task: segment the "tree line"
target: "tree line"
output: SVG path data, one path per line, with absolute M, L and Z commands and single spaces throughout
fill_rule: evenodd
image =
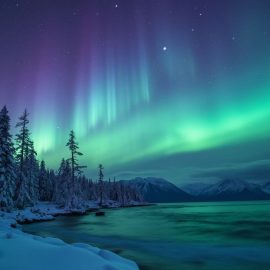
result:
M 33 206 L 39 201 L 48 201 L 55 202 L 59 207 L 63 207 L 71 209 L 79 209 L 84 207 L 87 201 L 93 200 L 98 202 L 101 206 L 111 201 L 119 202 L 122 206 L 128 205 L 131 201 L 142 201 L 142 196 L 134 189 L 127 185 L 115 180 L 104 181 L 104 176 L 103 172 L 104 168 L 101 163 L 98 167 L 98 181 L 93 181 L 84 176 L 82 171 L 85 166 L 79 165 L 79 157 L 83 155 L 79 150 L 74 131 L 72 130 L 69 135 L 69 139 L 66 145 L 69 150 L 70 156 L 60 162 L 59 169 L 55 171 L 47 168 L 44 159 L 39 163 L 29 128 L 29 115 L 26 109 L 19 118 L 16 127 L 18 131 L 13 140 L 10 130 L 11 127 L 9 113 L 5 105 L 0 112 L 0 208 L 8 210 L 15 208 L 22 209 L 28 206 Z

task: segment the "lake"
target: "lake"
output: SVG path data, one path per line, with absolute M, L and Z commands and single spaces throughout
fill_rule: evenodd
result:
M 224 269 L 251 270 L 257 269 L 264 270 L 270 270 L 270 202 L 245 202 L 189 203 L 159 204 L 154 206 L 106 210 L 106 216 L 97 217 L 92 213 L 84 216 L 66 217 L 59 217 L 54 221 L 29 224 L 22 227 L 24 231 L 44 236 L 50 236 L 60 238 L 69 243 L 79 242 L 88 243 L 106 249 L 111 250 L 124 257 L 134 260 L 139 266 L 141 270 L 193 270 L 197 269 L 210 270 Z

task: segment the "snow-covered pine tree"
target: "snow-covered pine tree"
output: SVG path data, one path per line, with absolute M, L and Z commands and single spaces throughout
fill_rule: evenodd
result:
M 93 182 L 92 191 L 93 189 L 92 194 L 92 199 L 96 201 L 98 201 L 100 197 L 100 192 L 99 188 L 98 181 L 95 181 Z
M 47 170 L 47 196 L 46 200 L 48 201 L 52 201 L 53 199 L 54 190 L 55 188 L 55 184 L 56 178 L 54 170 Z
M 66 202 L 66 207 L 71 208 L 80 208 L 81 206 L 82 201 L 80 197 L 80 194 L 77 193 L 78 189 L 76 188 L 77 184 L 75 182 L 77 176 L 81 175 L 82 171 L 81 169 L 86 167 L 84 166 L 80 166 L 78 163 L 78 156 L 82 156 L 83 154 L 79 151 L 79 147 L 77 142 L 76 141 L 75 135 L 73 130 L 72 129 L 69 135 L 69 140 L 66 145 L 69 149 L 71 154 L 71 156 L 69 159 L 71 166 L 71 178 L 68 185 L 68 192 L 69 194 L 68 199 Z
M 80 194 L 79 195 L 82 199 L 84 201 L 90 200 L 90 191 L 92 190 L 89 190 L 89 182 L 86 178 L 85 176 L 80 176 L 78 180 L 79 185 L 78 186 L 77 188 L 80 190 L 76 191 Z
M 71 171 L 69 161 L 67 161 L 64 159 L 62 159 L 58 172 L 58 173 L 55 186 L 54 196 L 53 196 L 55 201 L 60 207 L 64 207 L 66 205 L 66 201 L 68 196 L 68 184 L 69 180 L 68 180 L 71 176 Z
M 74 181 L 76 176 L 81 175 L 82 171 L 81 169 L 85 168 L 87 166 L 80 166 L 78 163 L 78 156 L 82 156 L 83 155 L 80 151 L 79 153 L 79 147 L 77 142 L 76 141 L 75 134 L 73 130 L 72 129 L 69 135 L 69 140 L 66 145 L 69 149 L 71 154 L 71 157 L 69 158 L 71 165 L 71 170 L 72 178 Z
M 96 187 L 96 185 L 97 184 L 93 183 L 92 179 L 86 179 L 85 183 L 85 187 L 82 188 L 85 189 L 86 193 L 87 200 L 92 200 L 96 201 L 97 200 L 99 196 L 98 195 L 98 191 Z
M 94 200 L 96 199 L 95 194 L 94 185 L 92 179 L 88 179 L 87 183 L 88 182 L 87 188 L 88 194 L 88 200 Z
M 112 183 L 110 178 L 109 177 L 108 188 L 108 198 L 111 200 L 113 200 L 113 183 Z
M 41 201 L 45 201 L 48 200 L 47 187 L 48 181 L 47 176 L 48 176 L 45 165 L 45 161 L 43 159 L 40 164 L 39 177 L 38 175 L 39 185 L 39 198 Z
M 103 171 L 104 168 L 102 164 L 99 164 L 98 168 L 99 170 L 99 179 L 98 183 L 99 189 L 99 198 L 100 200 L 99 205 L 102 206 L 103 202 L 104 185 L 102 184 L 104 184 L 103 181 L 104 176 Z
M 28 118 L 28 113 L 26 109 L 22 115 L 19 119 L 19 121 L 16 125 L 17 128 L 19 128 L 19 132 L 16 136 L 15 141 L 16 139 L 16 157 L 18 165 L 18 170 L 16 188 L 16 192 L 15 196 L 16 202 L 16 206 L 19 208 L 23 208 L 27 205 L 32 205 L 33 203 L 29 193 L 29 189 L 28 180 L 26 176 L 26 160 L 30 142 L 30 132 L 28 128 L 29 121 Z
M 119 199 L 118 185 L 116 181 L 116 179 L 114 176 L 114 180 L 112 186 L 112 197 L 111 199 L 115 201 L 118 201 Z
M 16 172 L 15 163 L 13 155 L 14 153 L 14 149 L 12 139 L 10 132 L 10 118 L 6 106 L 4 106 L 0 113 L 0 207 L 3 207 L 9 209 L 13 207 L 13 200 L 15 188 Z
M 25 173 L 24 173 L 27 179 L 28 188 L 28 192 L 31 199 L 34 204 L 39 198 L 39 183 L 38 179 L 39 169 L 39 165 L 36 156 L 37 154 L 34 148 L 34 144 L 30 139 L 29 142 L 26 153 L 25 168 Z
M 120 197 L 119 195 L 121 206 L 126 206 L 127 201 L 126 194 L 126 189 L 124 184 L 123 183 L 119 183 L 119 185 Z
M 77 196 L 76 190 L 75 177 L 73 179 L 72 174 L 72 168 L 70 160 L 66 160 L 66 164 L 64 170 L 64 174 L 63 178 L 66 179 L 63 181 L 66 181 L 66 190 L 64 191 L 65 197 L 65 208 L 71 209 L 75 209 L 80 208 L 81 205 L 79 205 L 80 200 L 79 199 Z

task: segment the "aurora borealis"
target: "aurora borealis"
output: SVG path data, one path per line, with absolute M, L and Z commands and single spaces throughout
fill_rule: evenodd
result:
M 200 172 L 217 171 L 221 168 L 234 168 L 264 163 L 270 158 L 270 1 L 245 1 L 139 0 L 71 0 L 45 1 L 25 0 L 0 0 L 0 99 L 2 105 L 6 104 L 11 112 L 14 126 L 17 118 L 26 107 L 30 113 L 32 134 L 39 157 L 44 158 L 48 166 L 56 169 L 62 157 L 67 155 L 65 147 L 69 131 L 74 129 L 84 156 L 80 162 L 88 166 L 87 175 L 95 177 L 97 164 L 103 163 L 108 176 L 129 177 L 137 175 L 164 176 L 177 183 L 200 177 Z

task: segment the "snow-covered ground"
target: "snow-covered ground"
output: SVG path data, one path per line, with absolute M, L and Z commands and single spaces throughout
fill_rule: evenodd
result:
M 85 201 L 83 209 L 75 209 L 59 208 L 55 203 L 49 202 L 38 202 L 35 206 L 31 207 L 27 207 L 22 210 L 14 210 L 10 212 L 5 212 L 0 210 L 0 218 L 7 220 L 12 224 L 19 223 L 28 223 L 40 221 L 44 221 L 53 220 L 55 216 L 64 215 L 69 215 L 84 214 L 90 211 L 94 211 L 99 209 L 98 201 Z M 111 200 L 107 200 L 103 205 L 104 208 L 117 208 L 121 207 L 120 203 Z M 126 207 L 139 206 L 144 206 L 149 204 L 147 203 L 137 202 L 132 200 Z
M 72 210 L 57 208 L 54 204 L 48 203 L 41 203 L 36 206 L 27 208 L 23 210 L 17 210 L 10 213 L 0 211 L 0 269 L 7 270 L 85 270 L 139 270 L 138 266 L 133 262 L 123 258 L 109 251 L 99 249 L 82 243 L 74 244 L 68 244 L 56 238 L 45 238 L 24 233 L 17 228 L 13 227 L 18 227 L 17 222 L 21 223 L 26 222 L 48 220 L 54 219 L 54 216 L 64 214 L 71 214 Z M 97 203 L 89 201 L 88 206 L 85 210 L 98 209 Z
M 9 220 L 9 222 L 14 224 L 17 223 L 28 223 L 38 221 L 53 220 L 55 216 L 60 215 L 65 215 L 79 213 L 83 214 L 84 213 L 88 210 L 93 209 L 97 209 L 98 205 L 93 202 L 89 203 L 84 209 L 78 210 L 69 209 L 63 208 L 59 208 L 56 204 L 49 202 L 39 202 L 39 203 L 32 207 L 26 207 L 25 209 L 21 210 L 14 210 L 10 212 L 6 212 L 0 211 L 0 215 L 1 219 Z

